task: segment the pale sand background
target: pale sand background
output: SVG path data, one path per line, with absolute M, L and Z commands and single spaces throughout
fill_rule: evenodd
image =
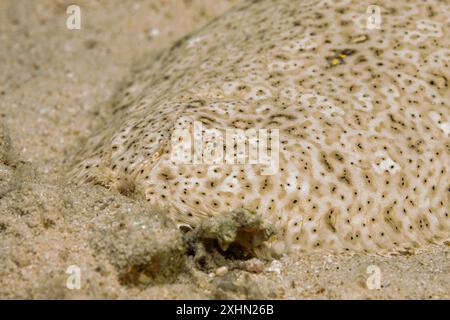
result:
M 141 230 L 134 232 L 134 221 L 146 215 L 138 202 L 99 187 L 85 186 L 77 188 L 66 183 L 64 174 L 72 156 L 83 141 L 102 120 L 99 109 L 107 110 L 108 102 L 122 81 L 126 78 L 133 63 L 143 56 L 160 49 L 243 1 L 239 0 L 186 0 L 158 1 L 80 0 L 74 1 L 52 0 L 1 0 L 0 5 L 0 121 L 8 127 L 14 150 L 6 150 L 3 142 L 0 156 L 7 155 L 8 161 L 0 166 L 0 298 L 303 298 L 393 298 L 450 299 L 450 247 L 431 246 L 414 255 L 390 257 L 366 256 L 338 256 L 326 254 L 298 254 L 256 266 L 252 272 L 239 261 L 221 260 L 219 264 L 228 266 L 228 272 L 215 274 L 210 270 L 196 268 L 188 256 L 185 268 L 177 273 L 175 278 L 157 286 L 143 278 L 139 286 L 121 284 L 116 266 L 132 255 L 143 255 L 156 244 L 171 240 L 169 232 L 162 232 L 161 239 L 141 237 Z M 78 31 L 67 30 L 65 8 L 74 2 L 82 7 L 82 29 Z M 67 290 L 65 269 L 74 263 L 82 269 L 82 286 L 80 290 Z M 366 286 L 368 265 L 376 265 L 381 269 L 382 289 L 369 291 Z M 149 217 L 143 223 L 159 229 L 153 218 Z M 151 27 L 160 30 L 158 38 L 150 35 Z M 115 223 L 120 220 L 120 233 Z

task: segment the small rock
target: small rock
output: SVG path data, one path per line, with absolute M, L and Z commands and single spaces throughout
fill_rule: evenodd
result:
M 252 258 L 252 259 L 244 261 L 242 265 L 242 267 L 245 271 L 255 273 L 261 273 L 264 269 L 264 264 L 261 260 L 256 258 Z
M 222 267 L 217 268 L 215 273 L 216 273 L 217 276 L 221 276 L 225 275 L 228 271 L 228 268 L 226 266 L 222 266 Z

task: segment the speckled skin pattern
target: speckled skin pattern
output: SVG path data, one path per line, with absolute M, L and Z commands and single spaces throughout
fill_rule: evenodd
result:
M 449 202 L 450 198 L 449 82 L 450 76 L 450 5 L 445 1 L 335 1 L 263 1 L 251 2 L 226 14 L 143 64 L 109 110 L 108 124 L 88 141 L 77 165 L 71 172 L 71 178 L 78 183 L 93 182 L 145 199 L 149 204 L 165 207 L 175 221 L 194 224 L 199 219 L 240 208 L 252 210 L 274 225 L 277 232 L 267 245 L 275 252 L 323 250 L 387 253 L 417 248 L 427 243 L 442 243 L 450 238 Z M 246 164 L 236 165 L 184 165 L 171 161 L 171 138 L 176 130 L 190 129 L 193 121 L 201 121 L 205 128 L 279 129 L 279 169 L 274 175 L 261 175 L 261 165 Z M 381 9 L 380 29 L 367 27 L 367 7 L 376 3 Z

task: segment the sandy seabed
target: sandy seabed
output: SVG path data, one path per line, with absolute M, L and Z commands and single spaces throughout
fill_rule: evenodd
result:
M 149 215 L 138 201 L 99 186 L 74 186 L 66 180 L 66 173 L 73 157 L 85 140 L 104 120 L 100 111 L 108 108 L 109 101 L 128 74 L 131 66 L 142 57 L 158 51 L 241 2 L 237 0 L 134 1 L 80 0 L 76 2 L 82 9 L 82 30 L 67 30 L 66 25 L 66 8 L 73 1 L 55 0 L 2 0 L 0 4 L 0 183 L 0 298 L 55 299 L 102 298 L 175 299 L 215 299 L 219 298 L 276 299 L 450 299 L 450 250 L 448 246 L 428 246 L 415 253 L 386 257 L 359 254 L 339 255 L 324 253 L 299 253 L 267 261 L 255 259 L 245 260 L 209 252 L 200 259 L 183 251 L 183 238 L 180 232 L 170 227 L 161 214 Z M 81 288 L 72 290 L 67 287 L 69 266 L 77 266 L 81 273 Z M 369 265 L 380 269 L 381 288 L 372 290 L 367 287 Z M 151 270 L 155 257 L 171 269 L 156 277 Z M 153 229 L 147 233 L 145 227 Z

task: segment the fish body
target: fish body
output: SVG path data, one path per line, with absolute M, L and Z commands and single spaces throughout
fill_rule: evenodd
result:
M 70 176 L 77 183 L 94 182 L 143 199 L 149 204 L 164 207 L 174 220 L 192 225 L 203 219 L 240 208 L 248 209 L 276 227 L 276 234 L 268 243 L 269 249 L 277 253 L 320 250 L 386 253 L 412 249 L 428 244 L 448 241 L 450 233 L 450 141 L 449 90 L 447 80 L 450 76 L 450 36 L 448 28 L 449 5 L 442 1 L 380 2 L 382 21 L 380 29 L 367 28 L 367 9 L 371 1 L 265 1 L 251 2 L 230 12 L 141 65 L 106 115 L 108 123 L 90 138 Z M 250 162 L 250 152 L 245 153 L 240 162 L 227 162 L 225 156 L 214 162 L 199 161 L 217 142 L 213 137 L 224 137 L 229 130 L 244 132 L 246 151 L 251 145 L 250 138 L 256 133 L 258 142 L 277 132 L 277 140 L 266 144 L 278 155 L 276 170 L 267 173 L 267 162 Z M 201 136 L 203 148 L 195 160 L 195 136 Z M 179 151 L 186 152 L 185 162 L 173 156 Z M 326 58 L 336 50 L 332 60 Z M 214 136 L 201 134 L 215 131 Z

